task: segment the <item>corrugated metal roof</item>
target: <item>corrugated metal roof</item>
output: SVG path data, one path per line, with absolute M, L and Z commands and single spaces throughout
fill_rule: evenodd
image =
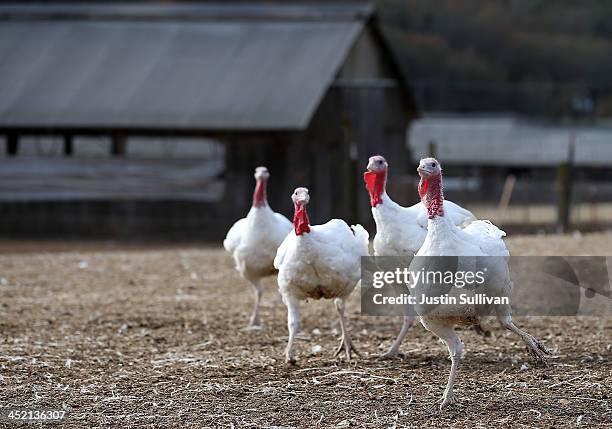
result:
M 123 17 L 127 18 L 209 20 L 226 20 L 241 19 L 254 20 L 258 19 L 271 20 L 277 19 L 284 20 L 344 20 L 365 19 L 373 14 L 374 7 L 366 3 L 322 4 L 256 4 L 240 3 L 236 4 L 220 3 L 197 4 L 193 3 L 140 4 L 128 3 L 113 3 L 102 4 L 89 3 L 83 4 L 66 3 L 44 4 L 7 4 L 0 6 L 0 17 L 27 18 L 31 19 L 42 18 L 78 18 L 99 19 Z
M 286 22 L 279 20 L 234 21 L 69 19 L 22 19 L 14 16 L 0 22 L 0 127 L 186 129 L 209 130 L 269 130 L 304 129 L 364 25 L 362 20 L 319 21 L 311 20 Z

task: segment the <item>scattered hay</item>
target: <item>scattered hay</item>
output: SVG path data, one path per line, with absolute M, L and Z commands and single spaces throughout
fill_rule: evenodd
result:
M 403 359 L 382 362 L 376 358 L 391 343 L 401 324 L 400 318 L 358 317 L 359 299 L 355 294 L 347 305 L 354 339 L 364 356 L 349 363 L 331 358 L 337 342 L 335 318 L 330 302 L 311 302 L 303 306 L 302 327 L 307 334 L 297 344 L 298 367 L 285 367 L 282 353 L 286 342 L 286 311 L 271 279 L 266 282 L 262 331 L 244 331 L 252 301 L 247 284 L 234 272 L 230 258 L 218 249 L 97 251 L 0 255 L 0 344 L 0 406 L 59 407 L 72 411 L 63 427 L 278 427 L 499 427 L 602 427 L 612 423 L 612 318 L 525 318 L 517 322 L 558 350 L 548 369 L 533 365 L 519 340 L 507 332 L 494 328 L 492 338 L 483 338 L 469 329 L 459 332 L 468 350 L 455 387 L 459 404 L 442 413 L 437 409 L 450 366 L 445 348 L 422 328 L 416 326 L 406 339 Z M 519 239 L 531 252 L 552 253 L 561 246 L 557 239 L 546 249 L 546 238 Z M 583 235 L 579 244 L 593 253 L 598 253 Z

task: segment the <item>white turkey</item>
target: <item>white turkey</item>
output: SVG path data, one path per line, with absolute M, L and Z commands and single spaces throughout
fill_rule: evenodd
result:
M 486 274 L 486 291 L 488 295 L 510 297 L 513 285 L 508 268 L 507 260 L 509 253 L 502 239 L 506 234 L 488 221 L 474 221 L 464 229 L 457 228 L 449 219 L 443 204 L 442 170 L 438 161 L 433 158 L 421 159 L 418 169 L 421 179 L 420 188 L 428 214 L 428 232 L 422 247 L 417 253 L 410 270 L 416 269 L 412 266 L 420 261 L 419 257 L 448 256 L 461 256 L 460 260 L 484 260 Z M 420 302 L 423 295 L 430 296 L 440 295 L 440 291 L 434 289 L 438 286 L 419 282 L 414 289 L 417 297 L 416 310 L 424 327 L 440 338 L 448 348 L 452 364 L 448 382 L 441 403 L 442 408 L 454 402 L 453 387 L 464 346 L 454 330 L 455 324 L 472 324 L 478 321 L 479 315 L 483 313 L 483 308 L 470 304 L 452 303 L 432 308 Z M 495 315 L 502 326 L 519 335 L 536 359 L 543 362 L 550 351 L 531 335 L 517 327 L 512 321 L 510 304 L 502 303 L 485 306 Z M 439 264 L 440 258 L 435 259 L 425 259 L 424 265 L 432 265 Z M 492 258 L 465 258 L 471 256 Z
M 370 157 L 364 177 L 370 197 L 370 201 L 377 231 L 373 242 L 374 256 L 413 256 L 421 247 L 427 234 L 427 210 L 424 204 L 420 202 L 409 207 L 403 207 L 393 201 L 386 192 L 386 184 L 389 166 L 385 158 L 379 155 Z M 456 225 L 465 225 L 475 220 L 474 214 L 451 201 L 444 201 L 444 209 L 451 221 Z M 403 339 L 417 318 L 408 314 L 404 319 L 402 328 L 398 337 L 384 357 L 392 358 L 397 356 Z
M 228 232 L 223 244 L 225 248 L 232 256 L 235 262 L 235 269 L 251 284 L 255 297 L 255 304 L 249 324 L 250 329 L 260 327 L 259 309 L 262 293 L 261 279 L 275 273 L 274 264 L 273 264 L 277 249 L 293 226 L 286 217 L 272 211 L 267 202 L 267 182 L 270 175 L 266 167 L 256 167 L 254 176 L 256 181 L 252 206 L 246 217 L 237 221 Z
M 368 256 L 368 232 L 360 225 L 348 226 L 343 220 L 333 219 L 322 225 L 310 226 L 306 208 L 310 199 L 308 189 L 299 186 L 292 195 L 295 212 L 293 223 L 293 230 L 287 236 L 277 251 L 274 266 L 279 270 L 278 277 L 279 290 L 288 311 L 288 342 L 286 350 L 286 362 L 295 363 L 293 344 L 299 328 L 299 302 L 308 299 L 333 299 L 339 316 L 342 333 L 342 339 L 336 352 L 336 356 L 344 349 L 348 361 L 353 350 L 357 353 L 349 335 L 344 314 L 345 300 L 353 290 L 360 279 L 361 267 L 361 256 Z

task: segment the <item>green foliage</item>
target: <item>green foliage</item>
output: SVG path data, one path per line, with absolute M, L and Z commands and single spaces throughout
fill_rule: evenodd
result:
M 608 115 L 611 110 L 608 106 L 612 91 L 612 0 L 554 1 L 536 0 L 382 0 L 377 3 L 384 31 L 398 57 L 404 73 L 415 86 L 423 108 L 433 110 L 461 109 L 466 110 L 518 110 L 526 113 L 559 115 L 586 114 Z M 594 107 L 592 112 L 574 112 L 572 100 L 585 95 L 593 99 Z M 462 98 L 459 106 L 457 96 Z

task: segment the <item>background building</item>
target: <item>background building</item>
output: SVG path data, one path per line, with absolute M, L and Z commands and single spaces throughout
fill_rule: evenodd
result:
M 254 167 L 264 164 L 273 174 L 268 198 L 277 211 L 291 213 L 290 194 L 295 186 L 309 186 L 313 199 L 311 219 L 316 223 L 332 217 L 372 223 L 360 176 L 369 155 L 380 152 L 393 159 L 392 179 L 411 169 L 404 143 L 406 126 L 416 113 L 412 97 L 378 28 L 373 7 L 368 5 L 93 5 L 0 5 L 0 55 L 3 59 L 0 92 L 0 178 L 1 233 L 10 235 L 149 236 L 156 235 L 199 238 L 222 236 L 229 225 L 249 209 Z

